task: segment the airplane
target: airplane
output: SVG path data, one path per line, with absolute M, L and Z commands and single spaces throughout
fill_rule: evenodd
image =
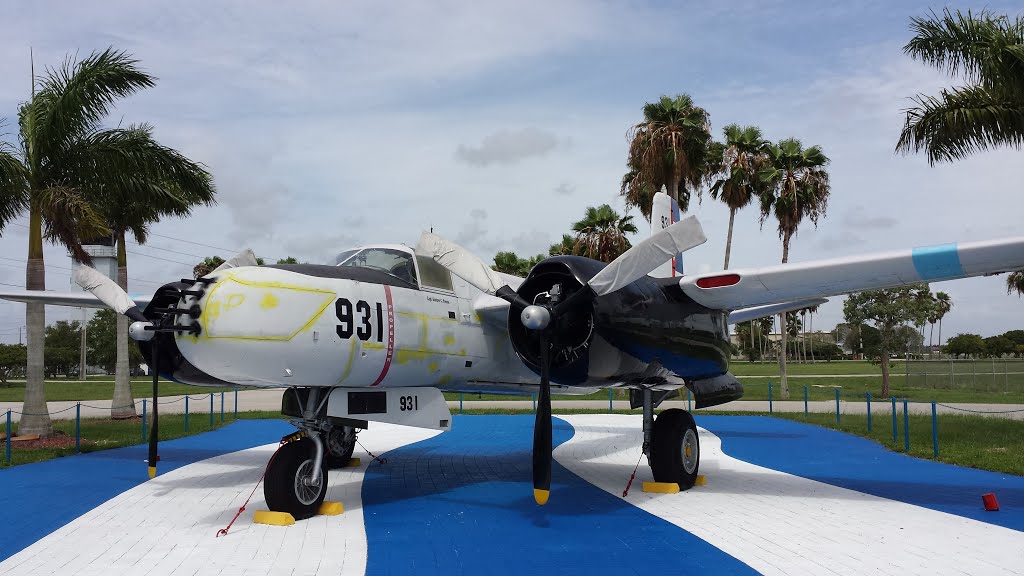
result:
M 548 502 L 551 477 L 551 391 L 584 395 L 603 388 L 629 388 L 632 407 L 642 408 L 643 450 L 655 480 L 692 488 L 698 476 L 700 449 L 695 419 L 684 409 L 653 410 L 685 386 L 693 395 L 698 409 L 742 398 L 743 386 L 729 372 L 729 325 L 822 303 L 826 297 L 858 291 L 1000 273 L 1024 267 L 1024 237 L 932 247 L 703 274 L 681 274 L 683 253 L 707 241 L 696 216 L 681 218 L 672 198 L 659 192 L 652 208 L 652 235 L 607 264 L 579 256 L 553 256 L 535 265 L 524 279 L 496 272 L 469 251 L 433 233 L 423 233 L 415 248 L 394 244 L 366 245 L 340 253 L 334 265 L 290 264 L 258 266 L 251 251 L 244 251 L 204 277 L 168 283 L 149 297 L 131 298 L 114 282 L 86 265 L 75 269 L 75 281 L 91 293 L 0 292 L 0 299 L 74 306 L 107 306 L 133 320 L 128 331 L 152 369 L 154 399 L 148 463 L 151 478 L 156 474 L 158 437 L 157 390 L 159 378 L 195 385 L 285 388 L 281 411 L 299 431 L 285 438 L 267 466 L 263 491 L 269 508 L 302 519 L 315 515 L 326 494 L 326 470 L 348 464 L 359 432 L 376 421 L 448 431 L 453 423 L 442 391 L 537 393 L 532 472 L 535 502 Z

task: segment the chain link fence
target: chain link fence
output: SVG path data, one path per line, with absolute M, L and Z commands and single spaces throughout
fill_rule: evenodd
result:
M 989 359 L 973 359 L 911 360 L 906 363 L 905 372 L 908 388 L 956 389 L 1006 393 L 1024 393 L 1024 358 L 991 358 Z

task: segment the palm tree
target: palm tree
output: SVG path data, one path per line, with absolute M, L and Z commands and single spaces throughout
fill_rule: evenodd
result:
M 1013 20 L 984 11 L 976 15 L 968 11 L 966 15 L 944 9 L 941 15 L 933 13 L 927 18 L 911 18 L 911 29 L 916 34 L 904 47 L 904 51 L 912 57 L 955 76 L 961 76 L 967 85 L 942 90 L 937 97 L 918 94 L 914 99 L 916 105 L 906 111 L 906 122 L 895 149 L 902 153 L 925 151 L 930 163 L 960 159 L 971 153 L 1001 146 L 1011 146 L 1019 149 L 1024 139 L 1024 17 L 1020 16 Z
M 939 326 L 939 332 L 938 343 L 941 351 L 942 341 L 941 335 L 942 325 L 942 320 L 946 314 L 950 312 L 953 305 L 949 294 L 944 292 L 939 291 L 935 295 L 934 317 L 937 319 Z
M 106 236 L 110 233 L 94 203 L 107 186 L 144 185 L 151 174 L 134 148 L 126 148 L 119 131 L 102 130 L 100 123 L 117 100 L 154 84 L 154 79 L 139 69 L 136 62 L 123 52 L 108 49 L 75 63 L 69 58 L 58 68 L 51 70 L 37 83 L 34 77 L 31 99 L 19 107 L 19 129 L 20 151 L 0 151 L 0 198 L 6 206 L 0 212 L 7 218 L 27 211 L 29 216 L 29 236 L 26 289 L 45 290 L 43 239 L 61 244 L 80 262 L 90 263 L 89 256 L 82 247 L 82 239 Z M 51 432 L 43 385 L 43 334 L 45 321 L 43 304 L 26 304 L 28 351 L 24 415 L 19 424 L 19 433 L 45 435 Z
M 214 185 L 208 172 L 200 165 L 186 158 L 176 151 L 159 145 L 152 137 L 150 126 L 132 126 L 125 130 L 108 130 L 111 147 L 121 150 L 124 155 L 135 155 L 137 165 L 143 169 L 142 177 L 111 182 L 104 186 L 100 206 L 106 221 L 110 227 L 117 245 L 118 283 L 123 289 L 128 290 L 126 243 L 127 233 L 131 233 L 137 244 L 147 242 L 149 227 L 163 216 L 187 217 L 194 205 L 214 205 Z M 117 350 L 114 393 L 111 409 L 111 418 L 130 418 L 136 415 L 130 384 L 128 340 L 128 317 L 117 315 Z
M 644 120 L 630 129 L 627 135 L 630 144 L 627 162 L 629 170 L 622 180 L 621 193 L 626 197 L 626 206 L 637 206 L 646 218 L 650 218 L 653 194 L 664 188 L 677 202 L 682 211 L 687 211 L 692 190 L 699 192 L 702 184 L 708 179 L 712 142 L 709 114 L 702 108 L 695 106 L 689 94 L 682 94 L 672 98 L 663 95 L 658 102 L 645 104 L 643 108 Z
M 576 254 L 576 239 L 571 235 L 567 234 L 563 234 L 559 243 L 553 244 L 549 247 L 549 256 L 568 255 L 572 255 Z
M 1007 294 L 1011 294 L 1015 290 L 1019 296 L 1024 295 L 1024 270 L 1019 270 L 1008 275 L 1006 280 L 1007 290 Z
M 766 183 L 770 184 L 769 188 L 760 195 L 761 226 L 770 215 L 774 215 L 778 223 L 778 232 L 783 244 L 782 264 L 788 263 L 790 243 L 801 222 L 806 218 L 816 225 L 819 219 L 825 215 L 830 188 L 828 173 L 824 168 L 830 162 L 819 146 L 811 146 L 805 149 L 798 139 L 789 138 L 767 148 L 771 167 L 765 170 L 763 175 Z M 783 398 L 788 400 L 789 392 L 786 370 L 785 352 L 779 356 L 781 386 Z M 781 337 L 782 350 L 787 351 L 788 332 L 783 329 Z
M 608 205 L 604 204 L 596 208 L 588 206 L 584 218 L 574 224 L 572 228 L 576 235 L 575 248 L 574 252 L 587 257 L 608 263 L 632 247 L 625 234 L 637 233 L 637 228 L 632 222 L 633 217 L 629 215 L 621 216 Z
M 730 124 L 723 129 L 725 140 L 722 153 L 721 177 L 711 187 L 710 194 L 713 199 L 723 201 L 730 208 L 730 215 L 725 254 L 724 269 L 728 269 L 730 259 L 735 213 L 750 204 L 755 195 L 762 191 L 764 182 L 760 177 L 762 173 L 767 167 L 767 149 L 769 144 L 763 137 L 760 129 L 754 126 L 741 127 L 736 124 Z

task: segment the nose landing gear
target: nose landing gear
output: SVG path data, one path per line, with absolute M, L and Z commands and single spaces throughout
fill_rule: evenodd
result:
M 264 494 L 269 509 L 278 512 L 287 512 L 297 520 L 308 518 L 316 514 L 325 498 L 327 490 L 327 477 L 322 450 L 317 439 L 306 437 L 283 444 L 275 454 L 268 465 L 264 485 Z

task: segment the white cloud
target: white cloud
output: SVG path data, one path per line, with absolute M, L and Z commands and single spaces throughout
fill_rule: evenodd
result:
M 456 151 L 456 157 L 463 162 L 475 166 L 487 166 L 493 164 L 500 164 L 509 165 L 518 163 L 526 158 L 543 156 L 555 149 L 558 144 L 558 139 L 553 133 L 534 128 L 526 128 L 519 130 L 501 130 L 484 137 L 479 146 L 459 145 Z

